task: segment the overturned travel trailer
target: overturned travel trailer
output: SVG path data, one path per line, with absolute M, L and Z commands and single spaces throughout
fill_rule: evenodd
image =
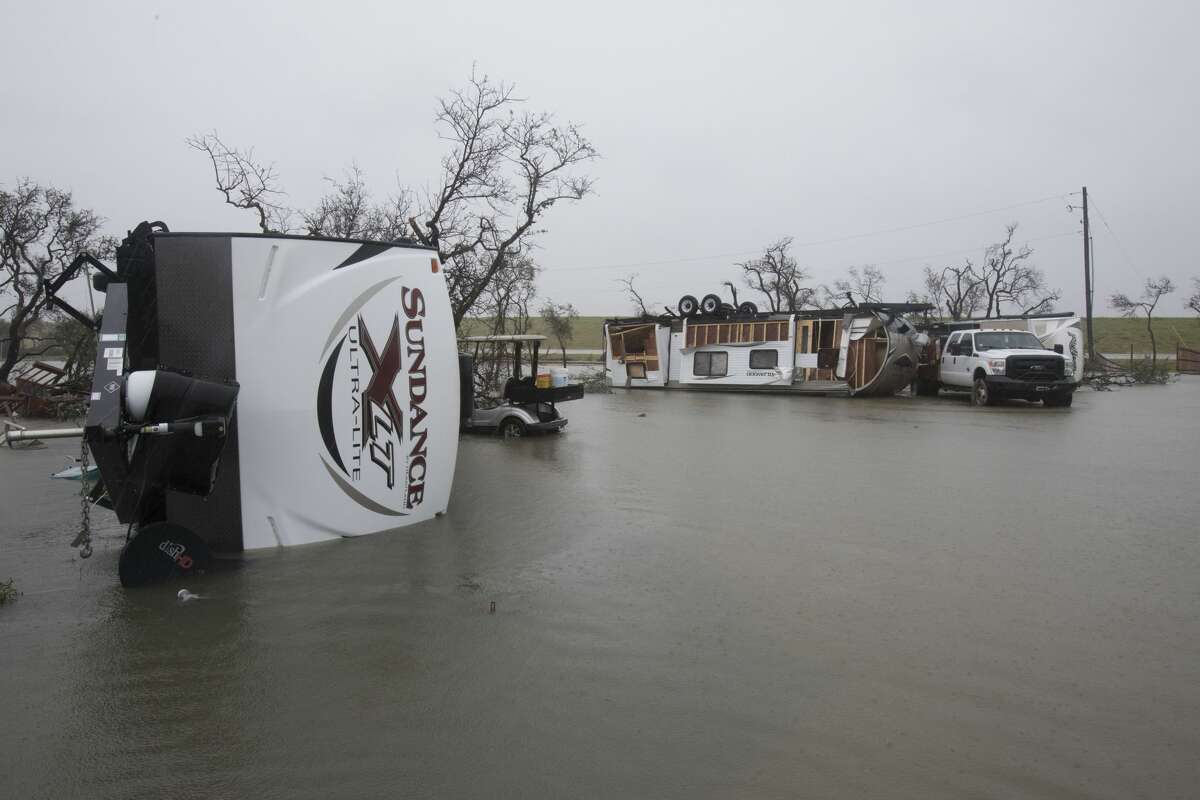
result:
M 849 308 L 782 313 L 759 313 L 747 307 L 681 317 L 610 319 L 604 325 L 606 374 L 612 386 L 634 388 L 672 388 L 710 390 L 767 391 L 858 396 L 886 396 L 907 387 L 915 376 L 919 357 L 928 340 L 903 314 L 929 310 L 928 304 L 862 304 Z
M 111 509 L 134 533 L 120 556 L 120 578 L 127 585 L 203 570 L 212 553 L 296 545 L 386 531 L 428 519 L 446 510 L 455 468 L 459 422 L 460 386 L 455 335 L 447 290 L 436 252 L 412 244 L 272 235 L 169 232 L 163 223 L 142 223 L 121 243 L 115 273 L 91 258 L 95 287 L 106 294 L 81 457 L 95 460 L 100 476 L 90 500 Z M 89 325 L 92 321 L 58 299 L 59 305 Z M 49 289 L 60 290 L 69 273 Z

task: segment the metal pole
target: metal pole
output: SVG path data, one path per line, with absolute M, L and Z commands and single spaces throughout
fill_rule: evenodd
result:
M 1085 296 L 1087 331 L 1087 350 L 1088 358 L 1094 360 L 1095 358 L 1093 322 L 1093 293 L 1091 267 L 1091 246 L 1087 196 L 1087 189 L 1085 185 L 1082 189 L 1083 235 L 1085 283 Z
M 84 428 L 69 428 L 34 430 L 21 429 L 16 427 L 7 427 L 0 434 L 0 445 L 23 441 L 66 438 L 78 438 L 84 435 Z

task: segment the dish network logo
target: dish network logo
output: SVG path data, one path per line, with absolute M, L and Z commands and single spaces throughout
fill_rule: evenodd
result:
M 336 472 L 326 459 L 326 467 L 344 491 L 359 504 L 378 513 L 404 515 L 400 508 L 412 510 L 423 501 L 428 469 L 428 435 L 426 401 L 428 394 L 424 324 L 426 304 L 420 289 L 401 288 L 401 305 L 405 318 L 402 331 L 400 313 L 395 314 L 381 349 L 360 312 L 356 314 L 325 361 L 318 393 L 318 421 L 328 457 L 339 468 Z M 396 394 L 396 383 L 402 371 L 407 377 L 407 414 Z M 349 426 L 335 424 L 335 404 L 349 412 Z M 392 498 L 396 489 L 398 470 L 403 476 L 403 499 L 399 508 Z M 334 394 L 343 397 L 339 405 Z M 354 305 L 366 302 L 360 297 Z

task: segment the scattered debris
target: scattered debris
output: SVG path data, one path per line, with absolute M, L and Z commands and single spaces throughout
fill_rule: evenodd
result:
M 195 594 L 186 589 L 182 589 L 176 594 L 181 603 L 185 603 L 192 600 L 204 599 L 202 595 Z
M 643 418 L 647 416 L 646 412 L 642 412 L 637 415 L 639 418 Z
M 3 605 L 11 601 L 15 601 L 21 593 L 15 588 L 14 580 L 10 578 L 7 582 L 0 582 L 0 605 Z
M 490 602 L 489 614 L 495 614 L 496 610 L 496 600 L 495 602 L 494 600 Z

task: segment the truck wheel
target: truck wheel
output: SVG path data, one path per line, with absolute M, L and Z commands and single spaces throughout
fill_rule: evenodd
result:
M 757 305 L 750 301 L 745 301 L 740 304 L 737 309 L 738 313 L 749 315 L 758 314 Z
M 499 431 L 500 435 L 506 439 L 521 438 L 525 436 L 527 432 L 527 427 L 523 421 L 515 417 L 507 417 L 501 424 Z
M 708 315 L 713 315 L 720 311 L 722 304 L 721 298 L 717 295 L 713 294 L 708 294 L 703 297 L 700 303 L 700 309 L 703 314 Z
M 1067 393 L 1069 394 L 1052 395 L 1044 398 L 1044 407 L 1070 407 L 1073 402 L 1073 393 Z
M 995 405 L 995 398 L 993 393 L 984 378 L 981 377 L 974 380 L 972 395 L 972 404 L 979 407 Z
M 689 317 L 695 315 L 699 308 L 699 303 L 695 297 L 691 295 L 685 295 L 679 300 L 678 309 L 680 316 L 685 317 Z

